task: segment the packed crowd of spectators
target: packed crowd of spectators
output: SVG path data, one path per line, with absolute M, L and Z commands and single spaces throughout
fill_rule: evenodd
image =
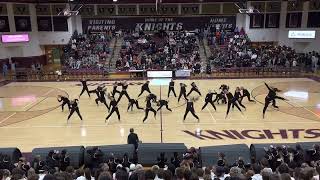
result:
M 169 161 L 166 157 L 165 153 L 161 153 L 155 160 L 155 164 L 150 168 L 145 168 L 133 159 L 129 159 L 128 155 L 124 154 L 123 158 L 118 159 L 111 155 L 106 159 L 102 151 L 95 147 L 88 152 L 91 156 L 91 163 L 87 164 L 83 167 L 76 169 L 70 165 L 70 160 L 66 151 L 59 152 L 55 151 L 49 152 L 48 156 L 43 160 L 38 156 L 34 159 L 32 163 L 27 162 L 25 158 L 20 158 L 19 162 L 12 164 L 9 157 L 2 154 L 0 164 L 0 178 L 3 180 L 20 180 L 24 179 L 33 180 L 125 180 L 220 180 L 318 180 L 320 172 L 320 149 L 319 145 L 314 145 L 312 149 L 308 149 L 304 150 L 299 144 L 295 147 L 283 146 L 273 147 L 275 146 L 265 147 L 265 155 L 259 160 L 252 160 L 252 162 L 247 162 L 240 156 L 236 162 L 228 162 L 226 156 L 222 151 L 218 155 L 218 159 L 213 166 L 201 167 L 199 156 L 195 148 L 190 148 L 181 158 L 176 152 Z
M 120 58 L 116 62 L 116 66 L 117 70 L 136 70 L 159 69 L 186 69 L 199 68 L 200 62 L 199 45 L 195 34 L 184 31 L 179 32 L 171 32 L 168 34 L 165 32 L 160 32 L 153 34 L 148 34 L 143 32 L 137 33 L 137 32 L 125 34 L 121 52 L 120 53 Z
M 297 67 L 304 68 L 309 71 L 317 71 L 320 61 L 320 56 L 318 52 L 298 53 L 290 47 L 274 45 L 265 45 L 253 46 L 243 28 L 236 28 L 232 31 L 219 26 L 211 26 L 209 28 L 202 30 L 197 33 L 184 31 L 176 32 L 159 32 L 151 34 L 143 32 L 125 32 L 119 57 L 115 62 L 116 69 L 121 71 L 134 70 L 148 70 L 152 69 L 171 70 L 191 69 L 196 73 L 202 72 L 202 65 L 199 52 L 199 46 L 197 38 L 202 39 L 203 36 L 207 38 L 208 45 L 212 48 L 212 53 L 209 59 L 210 68 L 228 68 L 251 67 L 264 68 L 287 67 Z M 108 65 L 106 59 L 111 53 L 109 46 L 110 41 L 112 37 L 112 32 L 104 34 L 90 34 L 86 35 L 82 34 L 74 33 L 69 43 L 64 49 L 63 59 L 65 67 L 69 69 L 105 69 Z
M 269 45 L 253 46 L 243 28 L 239 29 L 237 28 L 232 32 L 224 30 L 219 29 L 211 28 L 209 33 L 207 35 L 208 43 L 212 48 L 212 54 L 209 58 L 209 62 L 216 68 L 251 67 L 267 67 L 271 68 L 278 67 L 284 67 L 288 68 L 293 67 L 303 67 L 311 71 L 316 71 L 320 63 L 319 59 L 320 57 L 319 53 L 315 52 L 303 53 L 298 53 L 293 49 L 291 47 L 274 45 Z
M 111 50 L 109 46 L 112 36 L 112 32 L 97 34 L 78 34 L 76 31 L 72 36 L 68 44 L 64 48 L 63 58 L 63 63 L 66 68 L 71 69 L 103 69 L 106 67 L 107 61 L 108 56 L 110 56 Z

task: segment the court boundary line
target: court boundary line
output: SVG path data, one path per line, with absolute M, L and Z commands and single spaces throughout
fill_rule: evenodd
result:
M 208 107 L 206 107 L 206 109 L 209 113 L 214 123 L 218 123 L 217 122 L 213 115 Z
M 13 113 L 2 120 L 0 121 L 0 125 L 1 124 L 9 119 L 13 116 L 17 114 L 15 111 L 14 113 Z
M 51 89 L 45 93 L 41 96 L 39 97 L 44 97 L 44 98 L 36 103 L 32 106 L 25 111 L 28 111 L 34 107 L 38 105 L 49 97 L 50 96 L 46 96 L 57 89 Z
M 10 83 L 0 88 L 19 87 L 27 86 L 32 87 L 43 87 L 50 88 L 50 90 L 56 90 L 60 91 L 64 93 L 69 97 L 69 96 L 68 92 L 62 89 L 54 87 L 48 86 L 43 86 L 25 85 L 17 85 Z M 60 105 L 47 109 L 47 112 L 42 113 L 37 116 L 36 116 L 22 120 L 17 122 L 13 122 L 3 126 L 2 127 L 0 122 L 0 128 L 3 128 L 13 124 L 15 124 L 29 120 L 39 116 L 43 115 L 52 111 L 56 109 L 62 105 Z M 28 111 L 2 111 L 5 112 L 12 112 L 18 114 L 16 113 L 25 112 L 37 112 L 35 111 L 30 111 L 26 110 Z M 9 96 L 7 97 L 3 97 L 6 98 L 14 98 Z M 39 111 L 45 111 L 43 110 L 36 110 Z M 41 102 L 38 102 L 38 103 L 34 105 L 36 105 Z M 46 100 L 49 96 L 45 98 Z M 14 82 L 17 83 L 21 83 L 19 82 Z M 30 82 L 33 83 L 37 83 L 35 82 Z M 32 105 L 31 109 L 33 107 Z M 22 83 L 24 83 L 23 81 Z M 39 97 L 41 97 L 40 95 Z M 13 85 L 10 85 L 11 84 Z
M 51 125 L 53 126 L 47 125 L 37 125 L 17 126 L 11 126 L 13 127 L 8 126 L 4 126 L 0 127 L 0 129 L 15 129 L 34 128 L 71 128 L 69 127 L 79 128 L 79 125 L 82 127 L 88 127 L 86 128 L 95 127 L 108 127 L 104 124 L 87 125 L 76 124 L 72 125 L 71 123 L 68 125 Z M 218 123 L 208 122 L 204 123 L 190 122 L 181 123 L 183 122 L 177 124 L 182 125 L 227 125 L 233 124 L 242 125 L 252 125 L 261 124 L 261 122 L 251 122 L 253 123 L 248 122 L 244 123 L 244 122 L 237 123 L 233 122 L 227 123 L 222 123 L 216 122 Z M 149 126 L 150 124 L 129 123 L 128 123 L 124 124 L 110 124 L 109 127 L 112 126 Z M 263 124 L 286 124 L 289 122 L 263 122 Z M 314 124 L 317 122 L 308 122 L 299 121 L 293 123 L 304 124 Z M 159 124 L 151 124 L 154 125 L 161 125 Z M 169 125 L 168 125 L 166 126 L 171 126 Z
M 320 115 L 319 115 L 308 109 L 303 106 L 302 106 L 299 104 L 293 101 L 292 102 L 292 103 L 298 105 L 300 109 L 301 108 L 302 108 L 306 110 L 316 116 L 320 119 Z M 291 104 L 289 102 L 286 103 Z M 290 100 L 290 102 L 291 102 L 291 101 Z M 309 107 L 310 107 L 310 106 L 309 105 Z M 313 107 L 313 106 L 312 105 L 312 107 Z
M 305 119 L 317 122 L 320 122 L 317 120 L 315 120 L 303 117 L 293 114 L 288 113 L 280 109 L 279 107 L 278 112 L 288 115 L 294 116 L 296 117 Z M 298 105 L 298 107 L 295 106 L 286 101 L 283 101 L 286 103 L 292 106 L 290 107 L 293 108 L 302 108 L 315 115 L 320 119 L 320 116 L 300 105 L 294 102 L 292 102 Z M 261 102 L 255 98 L 258 96 L 265 95 L 263 94 L 258 94 L 254 96 L 252 95 L 253 91 L 257 89 L 259 87 L 264 85 L 260 85 L 258 86 L 257 86 L 253 89 L 251 91 L 251 95 L 254 99 L 257 102 L 263 106 L 264 104 L 265 103 Z M 271 83 L 271 85 L 277 83 L 279 84 L 284 83 L 288 83 L 292 81 L 281 81 L 279 82 L 275 82 Z M 310 80 L 308 81 L 298 81 L 301 82 L 314 82 L 312 81 L 319 83 L 319 82 L 312 79 L 306 78 Z M 311 92 L 315 94 L 317 93 L 319 94 L 320 92 Z M 313 106 L 305 106 L 308 107 L 315 107 Z

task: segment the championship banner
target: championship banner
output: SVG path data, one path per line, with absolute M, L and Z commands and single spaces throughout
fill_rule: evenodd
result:
M 82 25 L 84 33 L 96 33 L 123 29 L 128 30 L 151 31 L 157 31 L 161 30 L 168 31 L 174 31 L 187 30 L 191 31 L 197 29 L 203 28 L 206 26 L 219 26 L 224 28 L 227 30 L 233 31 L 236 25 L 236 16 L 206 16 L 202 17 L 200 16 L 198 17 L 138 17 L 126 18 L 122 17 L 100 18 L 82 18 Z

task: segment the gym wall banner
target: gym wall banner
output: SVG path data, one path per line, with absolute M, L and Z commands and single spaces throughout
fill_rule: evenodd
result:
M 168 31 L 193 30 L 203 28 L 207 26 L 218 26 L 222 27 L 227 30 L 234 30 L 236 23 L 236 16 L 198 16 L 196 17 L 125 17 L 103 18 L 82 18 L 82 25 L 84 33 L 95 33 L 104 32 L 123 29 L 137 30 L 142 31 L 156 31 L 161 30 Z

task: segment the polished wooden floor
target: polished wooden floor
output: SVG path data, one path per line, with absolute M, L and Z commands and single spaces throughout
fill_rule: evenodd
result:
M 163 142 L 169 143 L 182 142 L 189 146 L 204 146 L 225 144 L 290 142 L 305 141 L 320 141 L 320 83 L 307 79 L 239 79 L 229 80 L 195 80 L 203 95 L 195 104 L 196 113 L 200 118 L 199 124 L 190 113 L 184 123 L 183 118 L 185 110 L 185 102 L 178 103 L 176 98 L 172 96 L 168 99 L 173 112 L 163 109 L 162 113 L 163 127 Z M 68 110 L 62 112 L 56 99 L 57 94 L 68 94 L 70 98 L 77 98 L 81 89 L 78 82 L 23 82 L 19 83 L 11 83 L 0 88 L 0 147 L 18 147 L 26 153 L 36 147 L 66 146 L 75 145 L 92 145 L 121 144 L 126 143 L 129 128 L 134 128 L 142 142 L 161 142 L 160 123 L 160 111 L 155 119 L 151 113 L 148 119 L 143 125 L 144 111 L 135 109 L 131 112 L 127 112 L 128 101 L 124 96 L 119 105 L 121 116 L 121 122 L 118 121 L 115 113 L 106 124 L 104 120 L 107 115 L 107 111 L 104 105 L 97 106 L 94 101 L 95 95 L 90 98 L 84 93 L 80 100 L 80 110 L 84 120 L 82 125 L 76 113 L 72 116 L 70 124 L 67 125 Z M 244 86 L 250 91 L 257 101 L 257 103 L 248 102 L 245 98 L 244 104 L 247 108 L 242 115 L 236 108 L 230 111 L 229 117 L 225 120 L 226 105 L 216 104 L 217 112 L 209 105 L 201 112 L 205 95 L 209 89 L 218 90 L 221 84 L 228 84 L 233 92 L 236 86 Z M 289 102 L 278 101 L 279 111 L 271 107 L 267 111 L 265 119 L 262 118 L 262 108 L 267 89 L 262 82 L 266 82 L 273 86 L 283 90 L 279 95 L 288 98 Z M 128 91 L 133 98 L 137 98 L 140 91 L 140 85 L 130 85 Z M 151 86 L 151 91 L 160 96 L 160 86 Z M 162 98 L 167 99 L 167 86 L 162 86 Z M 91 82 L 89 89 L 94 89 L 98 83 L 113 83 L 111 82 Z M 146 92 L 139 100 L 140 106 L 145 106 L 144 99 Z M 284 131 L 286 135 L 270 134 Z M 185 84 L 190 84 L 192 80 L 183 80 Z M 176 81 L 176 92 L 180 91 L 177 85 L 180 81 Z M 113 87 L 107 85 L 108 91 Z M 197 97 L 197 93 L 190 96 Z

